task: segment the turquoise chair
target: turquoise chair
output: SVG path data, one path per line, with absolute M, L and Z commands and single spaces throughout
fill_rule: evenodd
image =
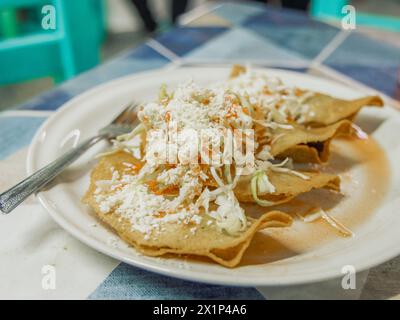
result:
M 317 18 L 327 19 L 341 19 L 345 14 L 341 12 L 343 6 L 352 3 L 347 0 L 311 0 L 311 15 Z M 374 15 L 360 12 L 356 11 L 356 25 L 365 25 L 400 32 L 400 19 L 398 18 L 388 16 Z
M 104 13 L 103 0 L 0 0 L 0 84 L 14 83 L 42 77 L 52 77 L 57 83 L 73 77 L 79 73 L 93 67 L 100 62 L 100 46 L 105 34 L 104 25 Z M 53 5 L 55 10 L 56 24 L 55 29 L 43 30 L 42 25 L 42 20 L 48 12 L 41 12 L 44 5 Z M 24 20 L 21 24 L 18 19 L 23 8 Z

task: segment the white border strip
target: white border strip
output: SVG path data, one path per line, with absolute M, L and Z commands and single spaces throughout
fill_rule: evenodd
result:
M 294 62 L 285 60 L 275 59 L 241 59 L 235 58 L 213 59 L 194 59 L 189 57 L 182 59 L 182 66 L 194 66 L 192 67 L 201 66 L 229 66 L 233 64 L 248 64 L 263 67 L 300 68 L 308 69 L 311 65 L 311 61 L 296 61 Z
M 223 5 L 223 3 L 210 3 L 208 2 L 194 8 L 186 13 L 182 15 L 178 18 L 178 24 L 181 25 L 186 25 L 211 12 L 215 10 Z
M 52 111 L 36 110 L 21 110 L 15 109 L 13 110 L 4 110 L 4 111 L 0 113 L 0 117 L 48 117 L 55 113 L 57 110 Z
M 334 37 L 316 57 L 312 60 L 311 65 L 312 66 L 319 65 L 329 57 L 343 42 L 352 32 L 350 31 L 346 31 L 342 30 Z
M 147 45 L 156 51 L 160 54 L 169 59 L 173 63 L 178 62 L 183 59 L 180 57 L 175 53 L 163 45 L 159 42 L 153 39 L 151 39 L 145 43 L 147 44 Z

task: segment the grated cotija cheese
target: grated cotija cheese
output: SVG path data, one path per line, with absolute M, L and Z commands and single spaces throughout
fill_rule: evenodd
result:
M 120 180 L 110 181 L 109 185 L 103 184 L 101 189 L 96 192 L 95 199 L 99 206 L 101 212 L 105 214 L 113 210 L 118 213 L 124 218 L 129 220 L 132 226 L 132 229 L 145 234 L 147 239 L 154 232 L 159 233 L 163 231 L 162 227 L 167 223 L 176 223 L 179 221 L 184 223 L 193 222 L 197 224 L 201 224 L 201 218 L 193 208 L 178 208 L 179 204 L 174 200 L 167 200 L 164 196 L 151 193 L 146 185 L 138 182 L 137 177 L 130 175 L 124 175 Z M 123 186 L 119 188 L 112 188 L 115 184 Z M 161 210 L 169 211 L 163 215 Z
M 245 72 L 234 78 L 233 78 L 219 85 L 224 89 L 229 90 L 243 96 L 249 96 L 251 104 L 258 106 L 262 109 L 266 119 L 270 122 L 284 123 L 291 119 L 299 123 L 303 123 L 308 115 L 311 116 L 310 108 L 306 103 L 307 99 L 313 96 L 313 92 L 300 90 L 294 87 L 285 86 L 279 78 L 270 76 L 265 73 L 252 70 L 247 68 Z
M 146 134 L 144 140 L 138 139 L 137 131 L 115 140 L 115 146 L 121 150 L 127 150 L 132 153 L 144 147 L 144 153 L 141 158 L 144 164 L 136 174 L 132 174 L 130 170 L 125 170 L 128 174 L 122 175 L 113 168 L 111 180 L 98 181 L 95 198 L 101 212 L 105 214 L 114 211 L 130 221 L 133 230 L 143 233 L 146 241 L 165 231 L 168 223 L 188 225 L 189 234 L 194 234 L 207 214 L 207 225 L 213 225 L 230 234 L 236 234 L 244 230 L 249 224 L 244 211 L 236 197 L 233 190 L 241 174 L 256 174 L 258 191 L 274 193 L 275 189 L 266 174 L 260 175 L 260 171 L 274 170 L 291 173 L 305 179 L 309 177 L 292 169 L 286 160 L 278 164 L 272 164 L 273 158 L 270 152 L 270 146 L 264 145 L 256 155 L 254 154 L 259 142 L 252 140 L 252 152 L 235 158 L 234 169 L 236 176 L 232 178 L 229 170 L 221 170 L 220 165 L 210 164 L 207 168 L 218 185 L 215 189 L 210 191 L 205 183 L 210 179 L 201 165 L 192 163 L 199 156 L 191 154 L 191 147 L 194 143 L 192 133 L 200 134 L 206 129 L 211 143 L 217 143 L 225 129 L 242 129 L 247 138 L 246 129 L 253 129 L 255 122 L 269 129 L 279 128 L 292 129 L 291 125 L 285 122 L 289 115 L 301 122 L 300 116 L 308 107 L 303 103 L 308 93 L 298 96 L 294 90 L 286 87 L 279 79 L 252 72 L 247 72 L 224 85 L 211 88 L 200 87 L 192 81 L 181 84 L 171 95 L 163 88 L 160 100 L 145 104 L 137 114 Z M 160 186 L 179 186 L 179 193 L 175 196 L 168 196 L 154 192 L 143 182 L 150 177 Z M 260 105 L 265 112 L 265 119 L 253 119 L 253 105 Z M 239 160 L 245 163 L 253 163 L 248 167 L 242 168 L 237 165 Z M 174 159 L 174 167 L 165 166 L 165 160 Z M 171 136 L 171 128 L 182 135 Z M 239 148 L 241 144 L 234 139 L 234 148 Z M 229 173 L 229 178 L 220 176 L 221 172 Z M 129 163 L 123 163 L 126 168 L 132 167 Z M 280 108 L 275 107 L 279 102 Z

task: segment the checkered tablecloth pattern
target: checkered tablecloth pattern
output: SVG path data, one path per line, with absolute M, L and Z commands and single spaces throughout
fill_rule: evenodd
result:
M 0 114 L 0 189 L 4 190 L 25 176 L 25 164 L 27 148 L 33 135 L 46 118 L 54 112 L 64 103 L 87 89 L 118 77 L 142 71 L 166 67 L 172 70 L 185 65 L 247 63 L 276 68 L 282 68 L 328 77 L 366 91 L 378 91 L 389 104 L 397 105 L 400 97 L 399 80 L 400 48 L 384 42 L 378 42 L 364 33 L 343 30 L 333 25 L 313 20 L 303 13 L 246 2 L 204 6 L 184 16 L 182 25 L 147 42 L 21 105 L 17 108 Z M 341 290 L 340 279 L 311 285 L 277 289 L 265 288 L 240 288 L 208 285 L 189 282 L 158 275 L 121 263 L 94 251 L 71 237 L 54 223 L 32 197 L 9 216 L 0 216 L 0 298 L 49 298 L 110 299 L 114 298 L 131 299 L 211 299 L 318 298 L 359 298 L 380 297 L 389 298 L 398 295 L 400 279 L 396 277 L 397 287 L 388 278 L 394 270 L 400 271 L 400 259 L 396 259 L 385 265 L 358 275 L 358 290 Z M 43 264 L 57 267 L 57 290 L 44 290 L 41 285 Z M 378 288 L 376 283 L 390 283 L 389 289 Z

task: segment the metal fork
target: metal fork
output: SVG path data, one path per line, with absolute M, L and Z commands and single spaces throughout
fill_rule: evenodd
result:
M 4 192 L 0 195 L 0 211 L 5 214 L 9 213 L 21 203 L 29 196 L 34 193 L 39 191 L 71 164 L 87 150 L 98 142 L 104 139 L 112 139 L 120 135 L 132 131 L 138 123 L 136 108 L 139 104 L 131 103 L 107 126 L 99 130 L 97 135 L 85 140 L 70 150 L 60 157 L 8 190 Z

